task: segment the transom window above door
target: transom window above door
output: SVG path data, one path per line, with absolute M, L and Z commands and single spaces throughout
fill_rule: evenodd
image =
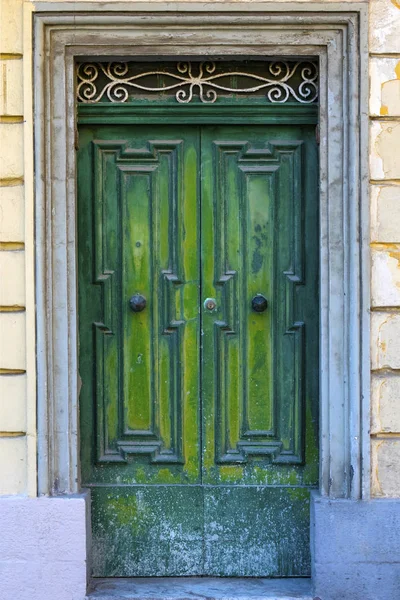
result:
M 260 60 L 224 61 L 214 60 L 200 61 L 192 60 L 188 61 L 153 63 L 133 61 L 95 62 L 86 62 L 77 64 L 77 97 L 79 102 L 86 103 L 108 102 L 117 103 L 131 102 L 138 99 L 153 101 L 170 99 L 181 104 L 194 103 L 213 104 L 217 102 L 250 98 L 261 102 L 276 103 L 295 102 L 305 104 L 315 103 L 318 99 L 318 65 L 313 61 L 280 60 Z

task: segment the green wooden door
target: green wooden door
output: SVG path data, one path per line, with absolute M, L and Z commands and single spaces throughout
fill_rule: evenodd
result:
M 317 156 L 313 126 L 218 126 L 82 126 L 78 162 L 79 303 L 82 485 L 92 488 L 93 566 L 95 576 L 158 576 L 189 575 L 246 576 L 309 576 L 309 493 L 318 482 L 318 283 Z M 139 306 L 129 299 L 140 294 L 147 300 Z

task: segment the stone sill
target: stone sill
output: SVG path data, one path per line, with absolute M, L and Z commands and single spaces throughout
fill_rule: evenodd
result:
M 169 578 L 137 578 L 93 579 L 86 600 L 227 600 L 313 600 L 311 589 L 311 580 L 307 578 L 273 579 L 259 578 L 216 578 L 210 577 L 198 578 L 173 577 Z

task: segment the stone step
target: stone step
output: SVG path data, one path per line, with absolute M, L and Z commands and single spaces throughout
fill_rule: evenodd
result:
M 318 600 L 313 598 L 311 580 L 304 578 L 277 579 L 255 578 L 226 578 L 204 577 L 191 578 L 179 577 L 171 577 L 169 578 L 133 578 L 93 579 L 87 600 L 245 600 Z

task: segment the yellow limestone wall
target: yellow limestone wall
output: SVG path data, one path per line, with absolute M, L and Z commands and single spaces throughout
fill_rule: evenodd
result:
M 36 494 L 36 414 L 34 280 L 33 184 L 31 49 L 31 14 L 35 4 L 29 0 L 0 0 L 0 494 Z M 372 330 L 371 337 L 372 404 L 371 425 L 372 465 L 371 477 L 373 496 L 400 496 L 400 0 L 370 0 L 370 169 L 372 284 L 371 305 Z
M 372 493 L 376 496 L 400 496 L 400 0 L 371 0 L 370 5 L 370 139 L 370 169 L 372 282 L 371 297 L 371 327 L 372 410 L 371 421 L 372 464 Z
M 23 0 L 0 0 L 0 494 L 36 494 L 36 433 L 35 410 L 36 403 L 35 362 L 34 275 L 33 250 L 33 219 L 31 195 L 33 180 L 33 159 L 32 144 L 27 142 L 31 136 L 32 129 L 30 80 L 23 74 L 29 72 L 29 62 L 23 59 L 24 34 L 29 39 L 30 34 L 23 26 Z

